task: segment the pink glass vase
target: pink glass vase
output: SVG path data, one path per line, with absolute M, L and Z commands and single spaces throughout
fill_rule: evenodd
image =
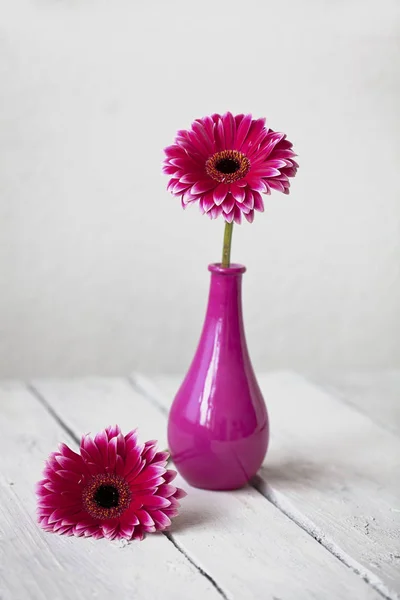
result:
M 267 410 L 250 361 L 245 337 L 242 314 L 241 287 L 242 276 L 246 269 L 243 265 L 233 264 L 228 268 L 223 268 L 218 264 L 208 266 L 211 273 L 211 281 L 207 311 L 198 347 L 188 372 L 174 400 L 170 411 L 168 425 L 168 440 L 173 460 L 180 474 L 193 486 L 206 489 L 220 490 L 235 489 L 243 486 L 255 475 L 262 463 L 267 450 L 269 438 L 269 426 Z

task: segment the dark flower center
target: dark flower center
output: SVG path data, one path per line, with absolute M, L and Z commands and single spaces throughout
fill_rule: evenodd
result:
M 215 164 L 215 168 L 222 173 L 227 174 L 235 173 L 240 167 L 240 162 L 234 159 L 228 158 L 224 158 L 220 160 Z
M 228 184 L 239 180 L 245 177 L 249 171 L 251 166 L 250 161 L 243 153 L 237 150 L 224 150 L 214 154 L 206 161 L 205 168 L 207 175 L 216 181 Z
M 82 506 L 90 515 L 96 519 L 103 520 L 119 517 L 130 505 L 132 496 L 129 485 L 123 478 L 115 474 L 102 473 L 102 474 L 95 475 L 91 478 L 83 489 L 82 494 Z
M 109 508 L 118 506 L 119 502 L 119 493 L 117 488 L 111 485 L 101 485 L 97 490 L 94 495 L 93 499 L 100 507 L 105 508 Z

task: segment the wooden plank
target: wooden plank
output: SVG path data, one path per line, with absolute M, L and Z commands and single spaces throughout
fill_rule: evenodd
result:
M 336 559 L 251 487 L 234 492 L 209 492 L 191 488 L 180 479 L 180 483 L 189 493 L 182 503 L 182 514 L 174 521 L 171 533 L 173 541 L 198 565 L 215 580 L 228 598 L 283 599 L 356 599 L 382 598 L 374 590 Z M 162 447 L 166 445 L 166 418 L 159 408 L 133 389 L 126 381 L 92 379 L 87 381 L 49 382 L 35 382 L 35 387 L 62 419 L 77 433 L 99 430 L 110 423 L 118 422 L 124 429 L 139 427 L 143 439 L 158 438 Z
M 359 571 L 387 596 L 395 598 L 400 590 L 400 442 L 398 438 L 372 422 L 370 418 L 343 403 L 296 374 L 285 372 L 260 376 L 259 381 L 270 413 L 271 429 L 271 444 L 265 463 L 255 484 L 271 501 L 347 564 L 357 562 Z M 154 378 L 152 389 L 145 380 L 138 381 L 167 408 L 179 385 L 179 378 Z M 165 393 L 157 396 L 157 387 Z
M 322 377 L 311 377 L 317 384 L 345 402 L 357 408 L 362 412 L 368 415 L 377 423 L 400 436 L 400 370 L 392 370 L 391 371 L 337 374 L 326 375 Z
M 132 543 L 64 537 L 43 532 L 36 523 L 34 485 L 41 477 L 44 461 L 50 451 L 55 450 L 60 440 L 71 444 L 71 439 L 23 385 L 3 384 L 0 388 L 0 450 L 1 464 L 0 495 L 0 599 L 5 600 L 78 600 L 121 598 L 158 599 L 173 598 L 188 599 L 188 589 L 193 590 L 192 595 L 199 599 L 206 598 L 220 599 L 221 595 L 209 581 L 161 534 L 153 535 L 143 542 Z

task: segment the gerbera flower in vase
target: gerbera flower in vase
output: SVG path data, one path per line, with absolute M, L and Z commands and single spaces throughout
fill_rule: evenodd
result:
M 289 194 L 290 178 L 295 176 L 298 167 L 292 147 L 285 134 L 276 132 L 267 127 L 264 119 L 253 119 L 251 115 L 233 115 L 228 112 L 222 116 L 218 114 L 195 120 L 190 129 L 178 131 L 174 144 L 166 148 L 163 170 L 170 178 L 167 189 L 181 200 L 182 206 L 197 203 L 201 212 L 213 219 L 220 217 L 225 221 L 222 262 L 209 265 L 211 280 L 207 311 L 198 347 L 188 372 L 174 400 L 169 414 L 168 433 L 169 445 L 174 463 L 185 479 L 193 486 L 208 489 L 235 489 L 243 486 L 255 475 L 264 460 L 269 440 L 269 424 L 267 410 L 252 367 L 245 338 L 242 314 L 241 289 L 242 276 L 246 269 L 243 265 L 230 263 L 233 224 L 242 222 L 243 216 L 250 224 L 254 219 L 255 211 L 264 212 L 263 194 L 270 194 L 272 189 Z

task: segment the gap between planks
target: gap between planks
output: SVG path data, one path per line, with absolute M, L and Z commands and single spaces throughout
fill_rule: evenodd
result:
M 384 582 L 372 572 L 347 553 L 318 527 L 314 522 L 299 511 L 293 505 L 283 494 L 277 491 L 267 483 L 260 478 L 257 474 L 249 484 L 282 513 L 308 534 L 325 549 L 356 575 L 362 579 L 386 600 L 400 600 L 400 596 L 388 588 Z M 168 411 L 158 397 L 161 392 L 151 381 L 142 375 L 135 374 L 127 378 L 128 383 L 132 386 L 133 390 L 140 394 L 144 397 L 165 416 L 168 416 Z
M 80 443 L 79 438 L 74 431 L 73 431 L 39 391 L 31 382 L 26 382 L 26 387 L 31 394 L 41 405 L 48 413 L 79 446 Z M 218 583 L 214 579 L 214 578 L 195 562 L 183 549 L 170 532 L 161 532 L 164 536 L 185 558 L 198 572 L 203 577 L 208 580 L 215 590 L 224 600 L 228 600 L 228 596 Z M 128 378 L 128 384 L 135 389 L 134 383 Z M 160 410 L 160 406 L 155 402 L 152 403 Z

